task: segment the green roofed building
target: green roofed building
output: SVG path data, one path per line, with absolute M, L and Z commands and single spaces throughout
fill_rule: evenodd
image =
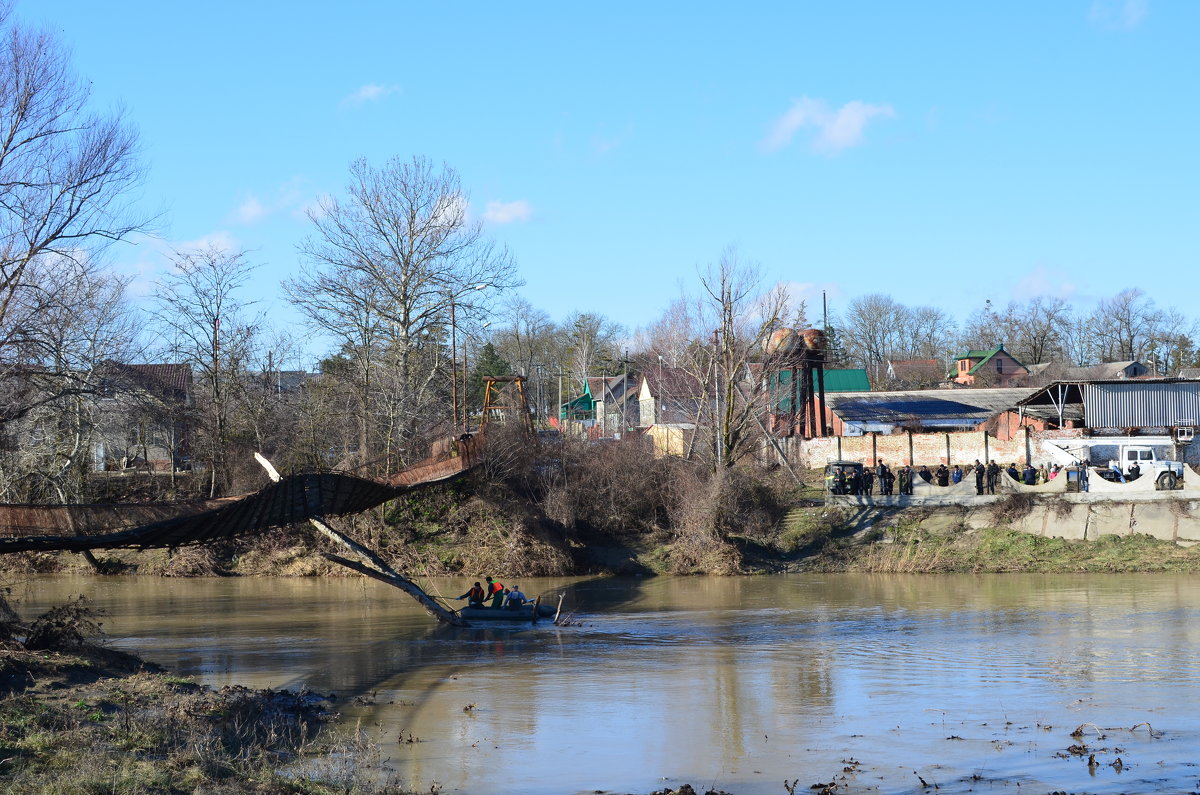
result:
M 866 369 L 824 369 L 824 387 L 826 393 L 839 392 L 862 392 L 871 391 Z M 791 414 L 792 390 L 791 386 L 793 375 L 796 371 L 790 370 L 772 371 L 768 376 L 768 386 L 776 414 Z M 814 390 L 820 387 L 814 375 Z
M 1002 344 L 993 349 L 987 350 L 970 350 L 956 357 L 955 371 L 949 374 L 950 378 L 957 383 L 969 386 L 1010 387 L 1013 381 L 1030 373 L 1030 369 L 1006 351 Z
M 793 432 L 803 434 L 804 430 L 798 427 L 799 418 L 793 408 L 792 380 L 794 376 L 798 378 L 801 371 L 783 370 L 770 372 L 767 376 L 767 385 L 771 408 L 769 422 L 772 433 L 780 435 L 789 435 Z M 870 384 L 865 369 L 824 369 L 824 388 L 826 393 L 870 392 Z M 819 383 L 814 374 L 813 412 L 817 411 L 817 402 L 819 395 Z M 826 424 L 832 423 L 833 418 L 826 407 Z M 801 385 L 797 384 L 797 394 Z

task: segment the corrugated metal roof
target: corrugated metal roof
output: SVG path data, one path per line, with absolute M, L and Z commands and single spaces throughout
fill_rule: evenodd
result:
M 1093 428 L 1171 427 L 1178 425 L 1194 425 L 1200 418 L 1200 383 L 1185 381 L 1123 381 L 1119 382 L 1095 382 L 1081 385 L 1086 424 Z
M 828 396 L 827 404 L 843 421 L 858 423 L 878 423 L 901 424 L 915 420 L 937 422 L 959 420 L 972 423 L 982 422 L 997 414 L 1015 407 L 1017 402 L 1031 395 L 1035 390 L 1028 388 L 995 388 L 995 389 L 925 390 L 861 393 L 845 393 Z

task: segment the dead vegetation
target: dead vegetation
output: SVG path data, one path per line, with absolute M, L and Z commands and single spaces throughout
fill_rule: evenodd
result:
M 1031 513 L 1036 501 L 1032 495 L 1025 493 L 1014 493 L 1009 494 L 991 505 L 990 512 L 993 521 L 1001 525 L 1009 525 L 1020 521 Z
M 361 734 L 341 735 L 325 727 L 334 716 L 325 697 L 313 693 L 226 687 L 216 691 L 166 674 L 135 657 L 105 648 L 98 618 L 82 597 L 55 608 L 25 624 L 0 596 L 0 628 L 8 634 L 0 642 L 0 772 L 6 793 L 98 792 L 319 794 L 397 792 L 376 783 L 378 752 Z

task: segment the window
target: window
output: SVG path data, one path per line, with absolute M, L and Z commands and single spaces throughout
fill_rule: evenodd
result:
M 1003 373 L 1003 363 L 1001 359 L 997 358 L 996 360 L 996 373 Z

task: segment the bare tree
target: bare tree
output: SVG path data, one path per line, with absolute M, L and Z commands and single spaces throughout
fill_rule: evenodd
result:
M 258 319 L 246 316 L 250 303 L 242 300 L 237 293 L 250 279 L 256 266 L 246 260 L 244 252 L 228 252 L 213 245 L 191 252 L 177 252 L 173 258 L 173 270 L 160 283 L 157 294 L 159 320 L 170 333 L 170 351 L 177 359 L 191 364 L 198 376 L 202 391 L 199 395 L 202 440 L 210 477 L 209 494 L 215 496 L 230 485 L 231 474 L 229 466 L 230 416 L 244 388 L 247 365 L 252 357 Z
M 743 263 L 733 250 L 725 252 L 718 262 L 701 275 L 703 297 L 698 306 L 701 327 L 713 327 L 711 368 L 713 427 L 715 438 L 715 465 L 725 468 L 731 467 L 753 451 L 758 421 L 765 408 L 769 363 L 763 361 L 764 344 L 773 332 L 783 326 L 790 299 L 784 287 L 777 287 L 766 293 L 759 292 L 760 272 L 754 265 Z M 751 368 L 751 361 L 758 359 L 759 368 Z
M 1064 332 L 1063 347 L 1067 362 L 1074 366 L 1080 367 L 1092 364 L 1097 361 L 1096 352 L 1089 316 L 1077 310 L 1068 315 L 1064 324 Z
M 467 317 L 480 312 L 492 292 L 518 285 L 511 256 L 484 236 L 481 222 L 467 217 L 468 200 L 457 174 L 447 166 L 436 168 L 427 158 L 393 159 L 376 169 L 362 159 L 352 164 L 346 199 L 327 198 L 310 217 L 316 231 L 298 247 L 308 266 L 303 274 L 285 285 L 292 300 L 317 327 L 337 338 L 359 384 L 359 458 L 369 461 L 373 449 L 397 449 L 402 456 L 423 425 L 449 414 L 433 410 L 429 398 L 438 394 L 434 381 L 451 377 L 439 369 L 444 357 L 430 357 L 429 339 L 446 340 L 453 310 Z M 387 400 L 389 416 L 404 419 L 398 423 L 384 423 L 400 436 L 380 443 L 373 438 L 372 396 Z M 380 395 L 371 383 L 380 368 L 390 369 L 387 395 Z
M 1067 338 L 1071 321 L 1070 308 L 1063 299 L 1037 297 L 1025 304 L 1011 302 L 1001 310 L 994 309 L 990 302 L 968 319 L 962 341 L 965 348 L 990 349 L 1000 344 L 1019 361 L 1027 365 L 1059 360 L 1066 356 Z
M 1090 330 L 1096 342 L 1098 352 L 1102 361 L 1125 361 L 1139 359 L 1146 355 L 1155 340 L 1162 335 L 1164 315 L 1139 288 L 1129 288 L 1108 299 L 1100 302 L 1090 319 Z
M 504 306 L 498 321 L 493 322 L 490 341 L 501 356 L 513 365 L 516 371 L 530 379 L 527 389 L 540 413 L 545 410 L 553 384 L 559 373 L 564 372 L 564 336 L 546 313 L 535 308 L 524 297 L 514 296 Z
M 22 415 L 33 407 L 19 403 L 19 396 L 29 396 L 40 405 L 59 394 L 66 398 L 78 392 L 74 367 L 41 371 L 41 382 L 35 390 L 21 383 L 30 370 L 4 365 L 26 357 L 32 345 L 45 345 L 54 332 L 53 306 L 62 306 L 63 275 L 74 275 L 83 280 L 72 288 L 86 292 L 97 285 L 96 250 L 145 226 L 145 221 L 127 213 L 127 202 L 143 176 L 137 160 L 137 136 L 120 114 L 97 114 L 89 111 L 90 84 L 73 75 L 66 50 L 51 33 L 29 30 L 10 20 L 6 7 L 0 10 L 0 389 L 8 398 L 0 423 Z M 87 353 L 67 350 L 73 340 L 63 338 L 58 349 L 65 365 Z M 55 386 L 48 383 L 52 372 L 64 379 Z M 87 344 L 80 336 L 74 342 Z
M 622 326 L 598 313 L 588 312 L 574 312 L 566 320 L 561 329 L 562 337 L 561 344 L 566 360 L 566 369 L 574 377 L 577 388 L 582 389 L 587 377 L 599 375 L 616 375 L 621 357 L 619 341 L 626 331 Z
M 124 296 L 126 282 L 83 259 L 53 261 L 45 257 L 29 264 L 24 273 L 31 288 L 14 295 L 9 307 L 9 344 L 0 349 L 0 426 L 6 429 L 13 445 L 0 455 L 3 460 L 0 492 L 13 501 L 49 499 L 60 501 L 79 500 L 85 493 L 85 476 L 90 469 L 93 440 L 106 362 L 128 359 L 140 330 Z
M 953 353 L 949 347 L 957 331 L 957 325 L 953 318 L 941 309 L 923 306 L 911 309 L 902 315 L 901 342 L 907 341 L 907 346 L 901 348 L 908 358 L 936 359 L 944 364 Z
M 887 295 L 873 294 L 853 299 L 838 327 L 851 360 L 866 369 L 872 384 L 882 383 L 885 377 L 887 361 L 897 351 L 905 348 L 904 333 L 908 326 L 908 309 Z

